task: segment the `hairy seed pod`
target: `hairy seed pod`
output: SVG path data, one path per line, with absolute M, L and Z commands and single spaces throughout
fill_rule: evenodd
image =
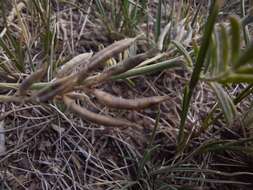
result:
M 100 102 L 105 105 L 109 107 L 121 109 L 130 109 L 134 110 L 143 109 L 149 107 L 149 106 L 158 104 L 165 101 L 169 99 L 169 97 L 167 96 L 158 96 L 141 98 L 131 99 L 126 99 L 119 97 L 114 96 L 101 90 L 96 89 L 92 91 L 92 92 L 99 101 Z
M 87 80 L 83 82 L 85 86 L 89 86 L 110 80 L 112 76 L 120 74 L 125 72 L 137 66 L 147 59 L 152 57 L 156 55 L 158 51 L 157 49 L 151 49 L 145 53 L 139 54 L 135 56 L 131 57 L 128 58 L 121 63 L 115 65 L 108 69 L 104 71 L 100 74 L 93 77 L 87 78 Z
M 114 118 L 110 116 L 106 116 L 97 114 L 90 111 L 78 105 L 70 98 L 66 96 L 63 97 L 64 102 L 69 109 L 80 116 L 84 119 L 92 122 L 106 126 L 117 127 L 135 127 L 139 128 L 140 126 L 136 124 L 132 123 L 128 121 L 123 120 Z
M 92 57 L 89 59 L 90 63 L 85 66 L 79 73 L 78 80 L 80 82 L 85 79 L 88 75 L 89 71 L 91 71 L 97 68 L 100 64 L 104 62 L 110 58 L 125 50 L 126 49 L 137 40 L 140 36 L 135 37 L 137 38 L 127 38 L 116 42 L 105 48 L 97 53 Z
M 47 69 L 46 70 L 46 66 L 45 66 L 41 68 L 36 71 L 29 76 L 20 84 L 18 92 L 21 95 L 25 95 L 27 90 L 31 87 L 32 84 L 41 80 L 45 74 Z

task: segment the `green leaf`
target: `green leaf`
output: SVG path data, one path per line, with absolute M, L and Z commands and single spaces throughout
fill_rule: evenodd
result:
M 104 8 L 100 0 L 95 0 L 95 3 L 97 7 L 100 14 L 104 17 L 106 16 Z
M 232 124 L 233 120 L 234 121 L 236 113 L 236 109 L 234 104 L 232 100 L 228 94 L 225 91 L 221 85 L 215 82 L 211 83 L 210 84 L 210 85 L 214 91 L 218 99 L 219 103 L 220 106 L 223 111 L 223 112 L 228 123 L 228 124 Z
M 162 9 L 161 11 L 162 7 L 162 0 L 159 0 L 157 9 L 156 24 L 155 33 L 156 31 L 155 35 L 156 33 L 155 37 L 156 35 L 156 41 L 157 41 L 160 35 L 161 25 Z
M 250 62 L 251 62 L 252 65 L 252 62 L 250 61 L 253 61 L 253 42 L 251 42 L 251 43 L 241 55 L 238 59 L 238 60 L 234 65 L 234 70 L 235 70 L 244 65 Z
M 237 61 L 239 56 L 240 50 L 240 41 L 241 43 L 240 34 L 241 29 L 240 24 L 240 22 L 238 18 L 234 16 L 233 16 L 231 18 L 230 16 L 231 30 L 232 39 L 231 37 L 232 43 L 231 42 L 232 48 L 231 56 L 232 60 L 232 63 Z
M 243 29 L 243 33 L 245 44 L 248 45 L 250 41 L 250 36 L 248 26 L 244 26 L 242 27 Z M 246 16 L 246 11 L 245 0 L 241 0 L 241 16 L 242 18 Z
M 190 83 L 190 89 L 194 89 L 199 79 L 203 64 L 204 64 L 205 57 L 210 43 L 212 34 L 216 19 L 218 15 L 218 6 L 216 0 L 213 4 L 213 7 L 211 8 L 211 12 L 207 22 L 206 25 L 205 32 L 204 30 L 204 35 L 202 40 L 200 49 L 192 75 Z
M 189 53 L 184 47 L 182 44 L 183 43 L 177 42 L 179 41 L 172 40 L 171 43 L 174 44 L 179 51 L 184 57 L 186 59 L 186 63 L 187 62 L 189 67 L 192 67 L 193 66 L 193 62 Z
M 253 129 L 253 109 L 250 109 L 246 114 L 244 120 L 243 118 L 244 126 L 251 130 Z
M 182 111 L 180 117 L 181 117 L 181 125 L 179 131 L 178 140 L 178 144 L 177 149 L 180 150 L 181 150 L 184 145 L 183 143 L 185 138 L 184 125 L 182 125 L 182 123 L 185 123 L 187 118 L 188 108 L 189 110 L 189 104 L 191 96 L 189 94 L 190 90 L 188 85 L 186 85 L 184 90 L 184 94 L 182 107 Z
M 219 70 L 219 66 L 220 58 L 219 56 L 220 52 L 219 41 L 218 37 L 214 31 L 214 34 L 212 36 L 209 47 L 209 51 L 207 52 L 208 60 L 207 64 L 205 66 L 205 70 L 207 66 L 208 68 L 209 66 L 209 71 L 211 75 L 212 76 L 213 76 L 217 75 L 220 71 Z
M 238 68 L 238 71 L 237 69 L 236 73 L 241 74 L 253 74 L 253 66 L 249 65 L 245 65 L 245 66 Z
M 251 95 L 253 92 L 253 84 L 251 84 L 249 85 L 240 92 L 233 101 L 235 105 L 236 105 L 242 101 L 247 97 Z
M 194 15 L 192 20 L 191 25 L 192 28 L 195 27 L 195 23 L 197 23 L 197 19 L 199 15 L 202 5 L 202 2 L 204 1 L 200 1 L 197 9 Z
M 221 25 L 220 26 L 220 31 L 221 39 L 221 43 L 220 45 L 222 46 L 221 50 L 222 48 L 221 52 L 222 50 L 222 63 L 220 63 L 224 65 L 224 70 L 226 70 L 228 66 L 229 54 L 229 43 L 227 31 L 225 26 L 223 24 Z
M 211 63 L 210 66 L 209 71 L 213 77 L 219 75 L 227 70 L 228 66 L 229 52 L 229 44 L 227 32 L 225 26 L 221 24 L 219 27 L 216 27 L 214 33 L 212 40 L 210 44 L 209 50 L 209 54 L 210 60 L 207 60 Z
M 224 84 L 227 83 L 246 83 L 253 84 L 253 75 L 251 74 L 240 74 L 232 73 L 234 74 L 230 74 L 225 78 L 220 79 L 219 82 L 224 83 Z
M 133 77 L 141 75 L 154 73 L 160 71 L 167 69 L 177 68 L 180 67 L 184 67 L 184 61 L 183 63 L 182 57 L 175 57 L 177 58 L 167 60 L 162 62 L 156 63 L 154 64 L 141 67 L 135 68 L 119 75 L 114 76 L 113 75 L 111 79 L 114 80 L 120 79 L 124 79 L 129 77 Z
M 199 80 L 200 76 L 204 63 L 210 42 L 212 34 L 216 19 L 218 15 L 219 9 L 219 1 L 215 0 L 217 1 L 214 1 L 210 9 L 210 13 L 207 22 L 205 26 L 204 36 L 203 36 L 200 48 L 196 62 L 194 66 L 194 68 L 191 79 L 189 85 L 189 91 L 185 91 L 186 93 L 184 95 L 183 111 L 181 115 L 180 130 L 180 132 L 178 138 L 178 143 L 180 144 L 186 140 L 182 139 L 183 138 L 184 138 L 183 132 L 184 130 L 186 119 L 190 105 L 190 101 L 194 90 Z
M 24 72 L 25 71 L 24 60 L 24 51 L 22 47 L 21 46 L 20 42 L 12 37 L 11 35 L 7 34 L 6 35 L 6 40 L 0 38 L 0 47 L 4 50 L 8 57 L 10 59 L 14 62 L 15 66 L 20 72 Z

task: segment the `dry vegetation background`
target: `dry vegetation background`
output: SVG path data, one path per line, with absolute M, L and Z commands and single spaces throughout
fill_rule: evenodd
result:
M 1 1 L 0 36 L 0 96 L 0 189 L 27 189 L 31 190 L 42 189 L 128 189 L 132 190 L 143 189 L 194 189 L 252 189 L 253 171 L 252 128 L 252 120 L 245 118 L 244 113 L 252 113 L 252 76 L 249 80 L 249 86 L 245 83 L 225 85 L 224 89 L 233 100 L 237 101 L 239 96 L 247 88 L 248 96 L 236 105 L 237 113 L 228 125 L 221 110 L 215 107 L 217 100 L 213 89 L 206 81 L 199 81 L 195 89 L 186 121 L 185 130 L 195 135 L 189 137 L 183 150 L 179 151 L 178 138 L 185 84 L 191 79 L 192 68 L 184 65 L 187 59 L 178 49 L 166 42 L 166 37 L 163 42 L 163 51 L 159 53 L 152 49 L 157 41 L 157 12 L 159 8 L 159 0 L 150 0 L 140 16 L 140 20 L 130 21 L 122 25 L 123 12 L 113 15 L 113 9 L 125 1 L 59 0 L 11 0 L 5 2 Z M 171 38 L 180 43 L 192 58 L 200 42 L 211 1 L 182 1 L 165 0 L 162 5 L 159 30 L 166 28 L 169 20 L 175 20 L 174 28 L 171 27 Z M 82 74 L 89 74 L 88 85 L 82 83 L 75 86 L 76 93 L 68 96 L 61 96 L 64 90 L 52 95 L 47 95 L 64 85 L 69 90 L 77 83 L 70 83 L 72 79 L 79 82 L 82 77 L 65 79 L 50 88 L 42 89 L 59 78 L 71 76 L 86 67 L 81 64 L 89 64 L 93 53 L 94 62 L 102 56 L 96 52 L 110 51 L 105 48 L 122 39 L 128 39 L 115 47 L 117 54 L 102 59 L 103 64 Z M 118 75 L 101 79 L 93 77 L 111 71 L 119 62 L 137 54 L 143 56 L 129 61 L 138 63 L 155 57 L 154 63 L 163 63 L 168 60 L 172 62 L 172 66 L 167 63 L 160 68 L 153 67 L 138 74 L 129 73 L 129 78 Z M 242 19 L 241 1 L 227 0 L 220 10 L 218 20 L 229 24 L 229 16 L 237 14 Z M 83 107 L 99 115 L 110 116 L 109 127 L 96 119 L 87 118 L 78 112 L 73 105 Z M 139 102 L 132 102 L 138 109 L 125 109 L 131 102 L 117 104 L 117 97 L 139 100 Z M 75 56 L 78 63 L 61 70 L 59 68 Z M 108 96 L 99 91 L 94 91 L 94 87 L 110 94 L 108 103 L 102 98 Z M 190 28 L 188 24 L 192 21 L 198 9 L 199 10 L 194 27 Z M 245 14 L 249 13 L 250 1 L 245 1 Z M 30 78 L 27 83 L 21 83 L 33 73 L 37 73 L 35 77 Z M 144 105 L 153 104 L 144 109 L 140 109 L 141 100 Z M 207 122 L 207 128 L 202 130 L 203 121 Z M 146 37 L 134 38 L 143 32 Z M 216 118 L 209 123 L 206 117 Z M 154 97 L 148 100 L 138 99 L 144 97 Z M 69 97 L 76 99 L 75 103 L 69 101 Z M 101 13 L 100 2 L 105 12 Z M 12 96 L 18 93 L 23 96 Z M 117 106 L 107 106 L 111 103 Z

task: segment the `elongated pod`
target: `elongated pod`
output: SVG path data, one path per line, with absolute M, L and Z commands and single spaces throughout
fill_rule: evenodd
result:
M 143 109 L 148 107 L 152 105 L 158 104 L 169 99 L 169 97 L 167 96 L 157 96 L 141 98 L 131 99 L 127 99 L 119 97 L 114 96 L 108 93 L 101 90 L 96 89 L 92 91 L 92 92 L 99 101 L 100 102 L 105 105 L 109 107 L 121 109 L 130 109 L 134 110 Z
M 138 39 L 138 38 L 143 35 L 140 35 L 134 38 L 127 38 L 116 42 L 112 44 L 100 51 L 90 58 L 89 62 L 91 62 L 85 66 L 78 74 L 78 80 L 79 82 L 83 80 L 87 77 L 89 72 L 97 68 L 99 65 L 115 55 L 125 50 L 126 49 Z
M 116 75 L 121 74 L 137 66 L 147 59 L 155 56 L 158 52 L 158 50 L 156 49 L 152 49 L 144 53 L 142 53 L 128 58 L 121 63 L 117 64 L 114 66 L 102 72 L 101 74 L 97 75 L 94 77 L 87 78 L 87 80 L 83 82 L 85 86 L 89 86 L 100 83 L 103 83 L 111 79 L 112 76 Z
M 33 83 L 40 81 L 46 73 L 47 69 L 47 68 L 48 67 L 44 66 L 43 67 L 39 69 L 26 78 L 20 85 L 18 91 L 19 94 L 21 95 L 25 95 L 27 90 L 31 87 Z
M 76 79 L 74 75 L 70 75 L 69 77 L 62 78 L 57 80 L 49 86 L 46 87 L 42 89 L 35 95 L 35 99 L 40 102 L 44 102 L 48 101 L 52 99 L 57 95 L 61 95 L 66 92 L 70 91 L 74 86 L 76 82 Z
M 135 127 L 139 128 L 140 126 L 137 125 L 128 121 L 123 120 L 114 118 L 110 116 L 106 116 L 94 113 L 76 104 L 72 99 L 67 96 L 64 96 L 63 98 L 64 102 L 68 108 L 72 111 L 76 113 L 84 119 L 92 122 L 106 126 L 117 127 Z

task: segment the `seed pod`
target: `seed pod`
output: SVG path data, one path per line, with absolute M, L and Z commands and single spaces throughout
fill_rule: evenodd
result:
M 152 49 L 148 51 L 148 52 L 136 55 L 137 56 L 130 57 L 121 63 L 118 64 L 112 67 L 98 75 L 94 77 L 87 78 L 87 80 L 83 82 L 85 86 L 91 86 L 91 85 L 107 81 L 111 79 L 111 76 L 117 75 L 125 72 L 137 66 L 141 63 L 147 59 L 152 57 L 156 55 L 158 51 L 157 49 Z
M 18 92 L 21 95 L 25 95 L 27 90 L 31 87 L 32 84 L 41 80 L 45 74 L 47 70 L 47 66 L 46 65 L 44 66 L 33 73 L 29 76 L 20 84 Z
M 73 88 L 74 85 L 76 81 L 76 79 L 74 75 L 71 75 L 71 76 L 60 79 L 59 79 L 53 83 L 49 86 L 44 88 L 38 92 L 35 96 L 36 101 L 43 102 L 45 102 L 52 99 L 57 95 L 61 95 L 66 92 Z
M 135 127 L 139 128 L 140 126 L 137 125 L 128 121 L 113 118 L 113 117 L 101 115 L 94 113 L 76 104 L 75 103 L 73 100 L 66 96 L 63 97 L 64 102 L 69 109 L 74 112 L 81 116 L 83 119 L 99 124 L 106 126 L 117 127 Z
M 59 70 L 56 75 L 56 78 L 61 78 L 70 74 L 76 69 L 82 65 L 88 64 L 88 61 L 91 57 L 93 53 L 82 53 L 84 54 L 80 54 L 76 56 L 64 64 Z
M 99 65 L 115 55 L 116 55 L 121 52 L 128 48 L 131 44 L 135 42 L 140 36 L 135 37 L 137 38 L 127 38 L 116 42 L 105 48 L 97 53 L 92 57 L 90 59 L 90 63 L 79 72 L 79 78 L 78 80 L 79 82 L 86 78 L 88 76 L 88 72 L 97 68 Z
M 125 99 L 120 97 L 116 97 L 112 95 L 101 90 L 96 89 L 92 91 L 92 92 L 99 101 L 100 102 L 105 105 L 109 107 L 120 109 L 131 109 L 135 110 L 142 109 L 146 108 L 152 105 L 158 104 L 169 99 L 169 97 L 167 96 L 158 96 L 142 98 L 130 99 Z

